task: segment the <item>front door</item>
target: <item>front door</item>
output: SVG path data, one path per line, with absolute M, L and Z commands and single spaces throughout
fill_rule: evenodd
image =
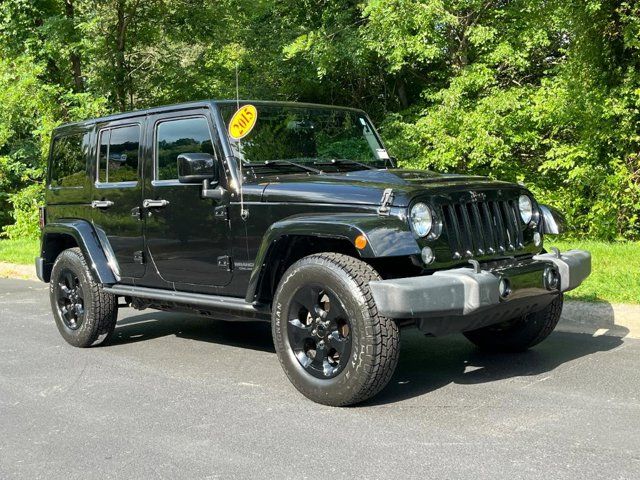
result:
M 144 118 L 99 125 L 96 138 L 97 147 L 95 168 L 91 168 L 95 176 L 94 193 L 92 202 L 94 227 L 109 256 L 114 256 L 116 272 L 122 277 L 141 277 L 145 272 L 145 266 L 142 259 L 143 244 L 142 229 L 143 223 L 137 214 L 141 200 L 142 189 L 140 157 L 141 134 L 144 130 Z
M 232 277 L 230 261 L 230 226 L 225 213 L 226 206 L 212 199 L 203 199 L 201 195 L 202 188 L 201 184 L 182 184 L 178 182 L 177 157 L 183 153 L 211 153 L 220 163 L 221 159 L 217 138 L 209 109 L 201 109 L 187 113 L 155 115 L 149 118 L 153 139 L 153 158 L 150 181 L 145 182 L 144 198 L 150 205 L 145 214 L 145 237 L 152 261 L 161 277 L 166 281 L 194 285 L 196 291 L 198 285 L 223 286 L 229 283 Z

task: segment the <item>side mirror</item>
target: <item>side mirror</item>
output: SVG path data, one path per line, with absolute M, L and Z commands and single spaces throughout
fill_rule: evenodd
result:
M 218 182 L 218 165 L 216 159 L 211 155 L 207 153 L 184 153 L 177 156 L 178 176 L 179 182 L 188 184 L 195 183 L 201 183 L 206 180 L 214 182 Z
M 539 206 L 542 218 L 543 233 L 557 235 L 566 231 L 566 219 L 564 215 L 556 209 L 549 206 L 540 204 Z

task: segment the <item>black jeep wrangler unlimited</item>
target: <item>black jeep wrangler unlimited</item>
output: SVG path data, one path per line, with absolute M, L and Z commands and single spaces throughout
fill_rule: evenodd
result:
M 282 367 L 296 388 L 311 400 L 330 405 L 347 405 L 365 400 L 381 390 L 393 374 L 399 355 L 399 328 L 414 326 L 430 336 L 461 332 L 480 348 L 521 351 L 545 339 L 556 326 L 562 309 L 563 293 L 578 286 L 590 273 L 590 253 L 583 251 L 545 253 L 543 235 L 560 231 L 562 216 L 537 202 L 525 187 L 480 177 L 397 169 L 366 114 L 359 110 L 318 105 L 272 102 L 203 101 L 116 115 L 58 127 L 53 134 L 42 223 L 41 256 L 35 260 L 39 279 L 50 284 L 51 305 L 59 333 L 72 345 L 86 348 L 106 340 L 115 328 L 119 300 L 132 307 L 190 312 L 226 320 L 271 320 L 275 347 Z

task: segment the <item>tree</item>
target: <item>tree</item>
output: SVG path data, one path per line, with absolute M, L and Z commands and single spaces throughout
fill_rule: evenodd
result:
M 357 106 L 368 110 L 380 126 L 385 140 L 404 166 L 483 175 L 524 182 L 542 199 L 565 210 L 577 234 L 608 238 L 640 238 L 639 92 L 640 6 L 627 0 L 309 0 L 208 1 L 122 0 L 6 0 L 0 4 L 0 201 L 4 213 L 11 198 L 17 208 L 12 216 L 0 213 L 0 226 L 24 218 L 7 231 L 15 235 L 33 220 L 40 187 L 23 188 L 41 180 L 49 133 L 56 124 L 104 113 L 204 98 L 234 98 L 237 70 L 240 95 L 245 98 L 286 99 Z

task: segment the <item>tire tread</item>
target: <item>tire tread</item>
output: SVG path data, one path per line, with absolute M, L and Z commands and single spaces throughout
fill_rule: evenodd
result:
M 563 295 L 561 294 L 542 310 L 517 319 L 515 324 L 502 330 L 499 325 L 492 325 L 475 330 L 463 333 L 470 341 L 482 349 L 490 351 L 517 352 L 524 351 L 540 343 L 550 335 L 558 324 L 563 309 Z
M 94 346 L 106 342 L 114 330 L 117 319 L 118 309 L 117 298 L 115 295 L 104 292 L 102 285 L 95 280 L 88 266 L 85 258 L 80 248 L 75 247 L 66 250 L 61 253 L 56 260 L 56 264 L 60 261 L 67 259 L 74 264 L 76 260 L 88 280 L 88 287 L 90 291 L 91 305 L 85 305 L 85 309 L 91 309 L 85 315 L 91 315 L 96 323 L 88 336 L 71 344 L 82 348 Z
M 330 403 L 335 406 L 342 406 L 359 403 L 375 395 L 385 387 L 391 378 L 397 365 L 399 354 L 399 329 L 395 321 L 379 315 L 373 296 L 369 287 L 369 282 L 381 279 L 380 275 L 368 264 L 361 260 L 347 255 L 331 252 L 324 252 L 305 257 L 299 262 L 311 262 L 322 264 L 342 270 L 356 283 L 357 287 L 365 301 L 370 321 L 370 331 L 366 328 L 366 334 L 374 347 L 373 355 L 365 355 L 367 361 L 364 366 L 366 374 L 366 380 L 358 391 L 354 391 L 350 398 L 339 403 Z

